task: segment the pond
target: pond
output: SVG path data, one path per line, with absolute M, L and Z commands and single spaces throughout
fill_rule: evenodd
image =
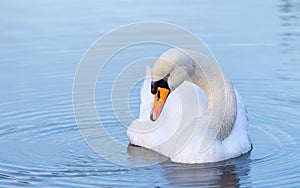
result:
M 300 83 L 300 4 L 297 0 L 259 1 L 206 1 L 154 1 L 144 2 L 127 0 L 102 2 L 62 1 L 20 1 L 12 0 L 0 2 L 0 21 L 1 25 L 0 42 L 0 187 L 27 187 L 35 186 L 62 187 L 180 187 L 184 186 L 205 187 L 298 187 L 300 183 L 300 136 Z M 249 134 L 253 143 L 253 150 L 248 154 L 238 158 L 221 162 L 195 165 L 179 164 L 168 160 L 153 165 L 129 166 L 121 166 L 107 160 L 93 151 L 81 135 L 75 120 L 72 101 L 73 83 L 77 69 L 86 51 L 96 40 L 120 26 L 142 21 L 160 21 L 178 25 L 190 31 L 204 41 L 210 49 L 241 95 L 247 108 L 250 126 Z M 98 115 L 108 133 L 116 140 L 125 145 L 129 156 L 135 156 L 146 151 L 142 148 L 127 146 L 129 142 L 126 135 L 126 128 L 115 115 L 110 100 L 110 88 L 119 72 L 128 64 L 144 57 L 158 57 L 167 48 L 159 45 L 149 44 L 145 46 L 131 47 L 112 58 L 110 66 L 106 66 L 106 74 L 99 76 L 95 89 L 95 102 Z M 142 82 L 138 82 L 130 94 L 130 107 L 134 118 L 139 115 L 139 89 Z M 129 124 L 131 119 L 125 120 L 125 124 Z

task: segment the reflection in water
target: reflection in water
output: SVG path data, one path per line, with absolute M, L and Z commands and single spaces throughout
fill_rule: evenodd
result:
M 278 9 L 279 16 L 281 25 L 280 30 L 280 49 L 282 60 L 282 66 L 277 70 L 279 80 L 282 82 L 281 87 L 285 91 L 289 91 L 280 97 L 279 96 L 277 100 L 286 101 L 298 108 L 299 100 L 299 96 L 300 92 L 299 91 L 295 85 L 298 85 L 300 78 L 299 74 L 300 68 L 299 64 L 300 58 L 300 1 L 296 0 L 281 0 Z
M 296 0 L 281 0 L 281 2 L 279 6 L 279 9 L 281 24 L 283 27 L 283 29 L 281 33 L 281 46 L 288 48 L 283 52 L 291 51 L 291 49 L 299 49 L 300 45 L 300 36 L 299 29 L 296 28 L 300 26 L 300 2 Z
M 167 186 L 190 186 L 197 187 L 201 186 L 206 187 L 238 187 L 241 183 L 240 181 L 243 177 L 243 185 L 251 186 L 251 183 L 247 182 L 249 178 L 250 168 L 249 166 L 250 162 L 250 152 L 238 158 L 216 163 L 198 164 L 185 164 L 175 163 L 168 160 L 160 164 L 158 168 L 161 168 L 163 178 L 167 180 Z M 154 158 L 159 158 L 160 161 L 162 159 L 158 157 L 160 154 L 150 150 L 140 147 L 129 145 L 128 148 L 128 152 L 131 157 L 146 160 L 149 158 L 153 161 Z
M 130 161 L 133 165 L 140 165 L 144 166 L 149 165 L 160 163 L 164 161 L 168 160 L 168 158 L 156 152 L 142 147 L 136 146 L 130 144 L 127 148 L 127 151 L 130 157 L 126 160 Z

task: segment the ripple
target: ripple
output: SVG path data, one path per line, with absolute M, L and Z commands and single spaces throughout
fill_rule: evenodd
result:
M 298 135 L 299 130 L 298 126 L 299 120 L 286 121 L 286 112 L 290 110 L 289 101 L 283 100 L 276 100 L 267 94 L 275 88 L 267 88 L 259 85 L 255 91 L 245 88 L 241 91 L 248 94 L 244 96 L 248 105 L 250 125 L 250 133 L 254 146 L 252 152 L 239 158 L 221 162 L 195 165 L 187 165 L 174 163 L 169 161 L 149 167 L 121 168 L 103 159 L 92 151 L 86 144 L 80 135 L 75 121 L 71 102 L 58 102 L 40 105 L 38 110 L 33 108 L 16 111 L 8 111 L 0 115 L 6 121 L 0 124 L 2 131 L 0 135 L 1 141 L 0 150 L 5 152 L 0 157 L 0 178 L 4 185 L 17 186 L 28 184 L 40 186 L 44 185 L 53 186 L 86 186 L 86 178 L 90 181 L 89 186 L 98 186 L 99 181 L 104 186 L 112 187 L 123 185 L 129 186 L 176 187 L 188 186 L 195 187 L 220 187 L 243 185 L 247 187 L 266 186 L 284 186 L 286 181 L 291 185 L 299 183 L 297 176 L 300 170 L 299 159 L 299 150 L 297 146 L 300 142 Z M 114 116 L 109 97 L 99 96 L 97 106 L 105 127 L 111 136 L 123 143 L 127 143 L 126 129 Z M 66 98 L 67 93 L 51 96 L 52 101 L 60 101 Z M 133 108 L 138 108 L 139 101 L 133 104 Z M 140 153 L 140 148 L 134 148 L 135 152 Z M 268 83 L 265 79 L 260 85 Z M 244 79 L 243 83 L 252 82 Z M 292 113 L 289 117 L 298 115 Z M 131 98 L 138 99 L 137 95 Z M 121 102 L 125 99 L 117 99 Z M 87 122 L 89 117 L 87 113 Z

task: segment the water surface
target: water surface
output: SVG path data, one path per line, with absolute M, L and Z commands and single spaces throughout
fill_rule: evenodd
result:
M 300 79 L 300 4 L 297 0 L 259 1 L 243 2 L 237 1 L 223 2 L 215 0 L 207 2 L 197 1 L 182 2 L 178 1 L 151 2 L 127 1 L 96 2 L 86 3 L 79 1 L 13 1 L 0 2 L 0 58 L 0 187 L 32 186 L 103 187 L 121 186 L 126 187 L 140 186 L 155 187 L 172 187 L 189 186 L 218 187 L 222 186 L 239 187 L 296 187 L 300 185 L 299 137 L 300 93 L 299 83 Z M 77 66 L 88 47 L 101 36 L 122 25 L 140 21 L 154 21 L 171 22 L 186 28 L 205 41 L 242 96 L 249 112 L 250 132 L 254 147 L 251 153 L 236 159 L 217 163 L 194 165 L 177 164 L 169 161 L 151 166 L 139 167 L 122 167 L 105 160 L 90 149 L 81 136 L 75 122 L 72 105 L 72 88 Z M 104 83 L 97 83 L 95 91 L 97 109 L 108 132 L 118 141 L 128 145 L 125 129 L 115 117 L 107 94 L 116 74 L 122 66 L 144 56 L 157 56 L 165 49 L 160 46 L 150 45 L 142 51 L 137 48 L 130 49 L 112 59 L 112 63 L 120 62 L 120 67 L 116 66 L 106 67 L 112 74 L 107 76 Z M 139 92 L 132 92 L 131 108 L 136 117 L 138 113 Z M 128 146 L 128 155 L 135 156 L 145 152 L 142 148 Z M 134 88 L 138 91 L 140 84 Z

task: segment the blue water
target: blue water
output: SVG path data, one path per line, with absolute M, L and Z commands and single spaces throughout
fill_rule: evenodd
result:
M 133 1 L 84 2 L 80 1 L 20 1 L 13 0 L 0 2 L 0 176 L 0 187 L 48 186 L 53 187 L 131 187 L 135 186 L 160 187 L 200 186 L 207 187 L 300 187 L 300 136 L 300 89 L 299 85 L 300 77 L 300 4 L 297 0 L 259 1 L 186 1 L 151 1 L 147 2 Z M 248 110 L 253 149 L 251 153 L 236 159 L 217 163 L 194 165 L 175 164 L 169 161 L 149 166 L 139 167 L 123 167 L 108 161 L 97 154 L 89 147 L 81 136 L 76 124 L 73 111 L 72 98 L 73 80 L 81 59 L 86 51 L 98 38 L 122 25 L 142 21 L 161 21 L 176 24 L 189 30 L 205 41 L 216 57 L 221 66 L 231 79 L 243 98 Z M 96 107 L 107 131 L 118 141 L 127 144 L 126 129 L 113 114 L 106 90 L 111 84 L 120 67 L 112 66 L 107 68 L 112 73 L 97 83 L 95 90 Z M 156 56 L 164 50 L 161 46 L 149 45 L 146 52 L 136 49 L 129 50 L 111 60 L 116 62 L 122 60 L 122 66 L 146 55 Z M 134 92 L 130 95 L 132 102 L 130 107 L 135 117 L 138 113 L 138 92 Z M 141 148 L 128 146 L 128 154 L 134 156 L 146 152 Z M 139 83 L 134 89 L 138 91 Z

